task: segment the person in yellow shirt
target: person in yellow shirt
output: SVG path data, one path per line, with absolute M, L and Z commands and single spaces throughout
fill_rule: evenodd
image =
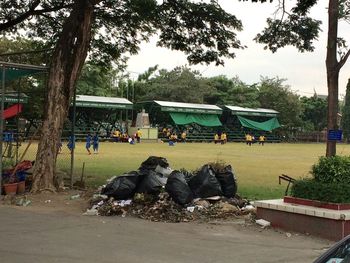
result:
M 220 139 L 218 134 L 217 132 L 214 136 L 214 143 L 216 144 L 220 142 Z
M 246 139 L 246 144 L 250 146 L 252 145 L 252 140 L 253 140 L 252 136 L 248 133 L 248 135 L 247 133 L 245 137 Z
M 136 133 L 135 137 L 137 141 L 137 143 L 140 143 L 141 135 L 142 137 L 142 133 L 139 128 Z
M 181 135 L 181 140 L 182 142 L 186 142 L 186 135 L 187 137 L 186 131 L 183 131 Z
M 266 139 L 264 135 L 260 135 L 259 138 L 259 146 L 261 144 L 263 147 Z
M 115 142 L 121 141 L 120 140 L 120 135 L 121 135 L 119 130 L 118 129 L 114 131 L 112 135 L 113 138 Z
M 227 141 L 227 136 L 225 132 L 224 131 L 221 135 L 221 139 L 220 137 L 221 141 L 221 144 L 225 144 Z

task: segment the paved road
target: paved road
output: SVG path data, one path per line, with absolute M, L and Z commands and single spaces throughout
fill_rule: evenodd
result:
M 173 224 L 148 222 L 148 221 L 132 218 L 110 217 L 93 217 L 69 214 L 61 212 L 53 212 L 39 213 L 23 208 L 0 206 L 0 263 L 35 263 L 68 262 L 135 263 L 139 262 L 148 263 L 210 262 L 221 263 L 226 262 L 235 263 L 250 262 L 268 263 L 279 262 L 297 262 L 304 263 L 311 262 L 332 243 L 323 240 L 301 235 L 294 235 L 288 238 L 284 233 L 272 230 L 261 230 L 254 226 L 245 226 L 241 224 L 228 224 L 220 225 L 189 223 Z

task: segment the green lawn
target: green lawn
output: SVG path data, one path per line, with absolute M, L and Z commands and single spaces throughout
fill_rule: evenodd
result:
M 184 168 L 188 170 L 193 170 L 209 162 L 222 161 L 233 166 L 238 182 L 239 193 L 243 196 L 253 199 L 277 198 L 283 196 L 287 183 L 278 184 L 278 176 L 283 173 L 295 178 L 309 176 L 310 167 L 325 153 L 325 144 L 266 144 L 262 147 L 256 144 L 250 147 L 242 143 L 229 143 L 225 145 L 218 145 L 206 143 L 189 143 L 183 144 L 179 143 L 175 146 L 171 147 L 164 143 L 144 143 L 133 145 L 118 143 L 105 142 L 100 144 L 100 153 L 96 155 L 88 155 L 85 149 L 85 143 L 77 143 L 75 159 L 75 173 L 77 178 L 81 175 L 83 163 L 85 162 L 85 176 L 89 185 L 96 186 L 103 184 L 107 178 L 137 169 L 143 161 L 152 155 L 166 157 L 172 169 Z M 63 152 L 58 158 L 58 166 L 63 170 L 67 170 L 70 163 L 70 157 L 68 149 L 64 147 Z M 350 145 L 339 144 L 337 150 L 339 155 L 350 155 Z M 36 149 L 35 143 L 28 152 L 26 159 L 34 159 L 34 153 Z M 25 149 L 23 144 L 21 150 Z

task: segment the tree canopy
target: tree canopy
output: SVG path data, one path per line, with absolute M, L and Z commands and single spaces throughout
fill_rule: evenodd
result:
M 234 16 L 224 11 L 215 0 L 208 3 L 183 0 L 166 0 L 161 2 L 154 0 L 95 0 L 90 1 L 93 5 L 94 21 L 92 25 L 92 37 L 89 52 L 90 56 L 100 63 L 108 63 L 111 59 L 121 64 L 126 61 L 124 55 L 137 53 L 141 41 L 148 40 L 151 35 L 157 33 L 159 37 L 158 45 L 164 47 L 182 51 L 187 55 L 189 63 L 212 62 L 223 64 L 223 57 L 235 57 L 234 49 L 240 49 L 244 47 L 236 37 L 235 31 L 242 31 L 242 23 Z M 44 40 L 49 47 L 53 47 L 62 33 L 62 26 L 74 8 L 76 0 L 24 0 L 20 1 L 14 0 L 3 0 L 0 4 L 0 32 L 9 32 L 24 35 L 31 38 L 35 37 Z

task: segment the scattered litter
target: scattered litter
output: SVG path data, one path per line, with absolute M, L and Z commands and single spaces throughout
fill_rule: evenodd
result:
M 123 207 L 131 204 L 132 202 L 132 200 L 128 199 L 130 200 L 124 200 L 114 201 L 113 204 L 114 206 L 118 206 Z M 102 205 L 103 203 L 103 201 L 101 201 L 97 204 Z
M 194 212 L 195 208 L 195 206 L 189 206 L 191 207 L 187 207 L 186 210 L 192 213 Z
M 209 197 L 206 197 L 205 200 L 217 201 L 221 199 L 221 196 L 213 196 Z
M 292 234 L 287 232 L 286 235 L 289 239 L 292 235 Z
M 31 200 L 28 200 L 26 195 L 25 197 L 15 200 L 15 203 L 17 206 L 21 206 L 25 207 L 31 204 Z
M 78 194 L 70 196 L 70 200 L 80 199 L 78 198 L 80 198 L 80 194 Z
M 245 206 L 241 209 L 247 212 L 254 212 L 255 213 L 256 212 L 256 208 L 252 205 L 247 205 Z
M 199 207 L 207 208 L 211 205 L 210 204 L 207 200 L 201 199 L 197 199 L 193 201 L 194 204 Z
M 51 203 L 51 200 L 45 200 L 45 203 Z
M 25 207 L 31 204 L 31 200 L 26 200 L 23 204 L 24 208 Z
M 98 215 L 98 210 L 96 208 L 92 208 L 90 209 L 86 209 L 88 210 L 84 213 L 82 214 L 84 215 L 93 216 Z
M 263 219 L 259 219 L 255 221 L 257 222 L 256 223 L 262 227 L 263 228 L 265 228 L 271 226 L 271 223 L 270 222 Z
M 230 212 L 234 213 L 238 211 L 240 209 L 235 206 L 228 203 L 220 202 L 218 203 L 220 204 L 218 204 L 220 208 L 223 212 Z
M 98 194 L 94 194 L 92 198 L 94 199 L 98 199 L 99 197 L 99 199 L 104 200 L 108 199 L 108 196 L 106 195 Z

